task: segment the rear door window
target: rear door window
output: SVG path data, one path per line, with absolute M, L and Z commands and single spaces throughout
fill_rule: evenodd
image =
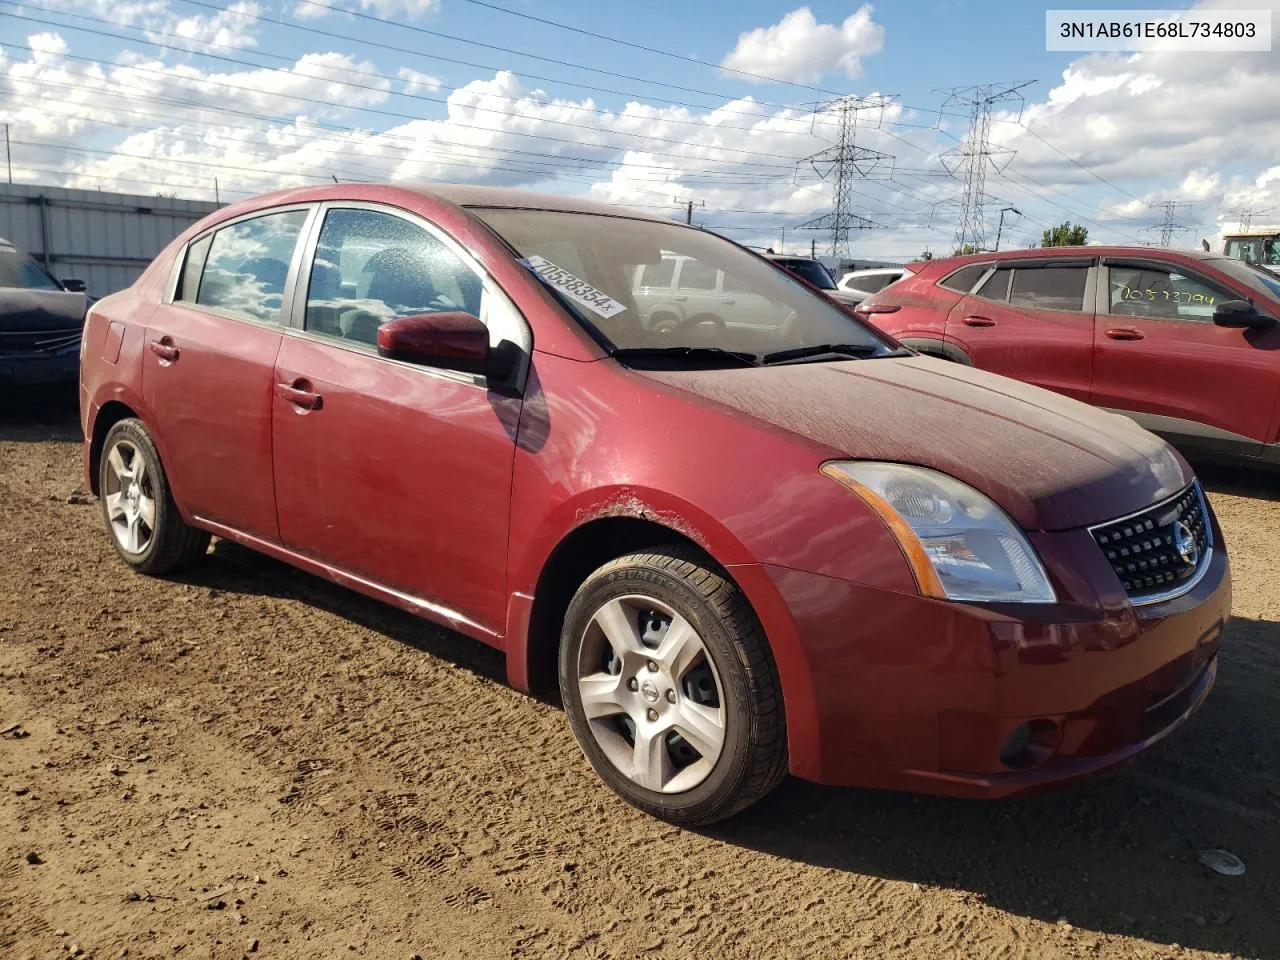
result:
M 682 261 L 678 285 L 681 289 L 715 291 L 717 283 L 717 271 L 715 267 L 699 260 L 691 259 Z
M 1014 270 L 1009 298 L 1011 305 L 1041 310 L 1082 311 L 1088 275 L 1088 266 L 1074 266 L 1035 268 L 1020 268 Z
M 259 322 L 283 323 L 282 310 L 284 291 L 295 246 L 308 215 L 308 210 L 290 210 L 236 222 L 213 233 L 197 289 L 189 292 L 189 279 L 184 277 L 181 299 Z

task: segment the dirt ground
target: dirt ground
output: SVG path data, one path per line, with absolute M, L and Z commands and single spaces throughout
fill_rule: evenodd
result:
M 1122 773 L 1063 794 L 989 804 L 825 788 L 791 780 L 757 808 L 713 830 L 682 831 L 645 817 L 614 798 L 585 765 L 560 711 L 507 688 L 500 656 L 478 644 L 221 541 L 198 571 L 173 582 L 136 577 L 114 558 L 94 504 L 67 501 L 81 484 L 75 410 L 65 402 L 0 415 L 0 957 L 425 958 L 615 957 L 702 958 L 1280 956 L 1280 476 L 1213 467 L 1202 472 L 1234 555 L 1236 599 L 1217 690 L 1187 729 Z M 1217 876 L 1196 862 L 1198 849 L 1224 847 L 1246 862 L 1244 877 Z

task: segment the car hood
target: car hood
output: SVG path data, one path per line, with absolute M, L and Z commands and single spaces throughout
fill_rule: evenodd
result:
M 1130 420 L 1032 386 L 947 361 L 917 356 L 910 357 L 703 371 L 646 371 L 642 374 L 678 390 L 744 413 L 829 448 L 832 456 L 920 464 L 948 474 L 987 494 L 1027 530 L 1062 530 L 1095 524 L 1136 512 L 1184 487 L 1191 479 L 1190 470 L 1171 447 Z
M 83 325 L 87 303 L 85 294 L 54 290 L 41 290 L 0 288 L 0 333 L 28 332 L 77 329 Z

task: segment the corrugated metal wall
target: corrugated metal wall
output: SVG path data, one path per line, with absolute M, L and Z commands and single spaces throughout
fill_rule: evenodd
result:
M 129 286 L 149 263 L 178 233 L 219 206 L 210 202 L 16 184 L 0 184 L 0 236 L 26 250 L 57 278 L 75 277 L 85 281 L 89 294 L 99 297 Z

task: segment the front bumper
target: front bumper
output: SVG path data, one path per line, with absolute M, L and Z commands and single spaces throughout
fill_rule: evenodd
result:
M 79 350 L 78 345 L 55 353 L 11 354 L 0 355 L 0 391 L 44 386 L 58 386 L 71 383 L 77 379 L 79 370 Z
M 1229 563 L 1225 549 L 1215 549 L 1204 577 L 1185 595 L 1157 605 L 1134 608 L 1086 531 L 1032 537 L 1064 602 L 1050 605 L 972 605 L 912 596 L 770 565 L 745 565 L 732 570 L 756 606 L 775 653 L 783 683 L 793 774 L 825 784 L 887 788 L 970 797 L 994 797 L 1023 792 L 1089 776 L 1127 761 L 1177 728 L 1203 702 L 1216 676 L 1220 637 L 1231 608 Z M 1034 720 L 1041 732 L 1032 762 L 1004 763 L 1000 755 L 1014 730 Z

